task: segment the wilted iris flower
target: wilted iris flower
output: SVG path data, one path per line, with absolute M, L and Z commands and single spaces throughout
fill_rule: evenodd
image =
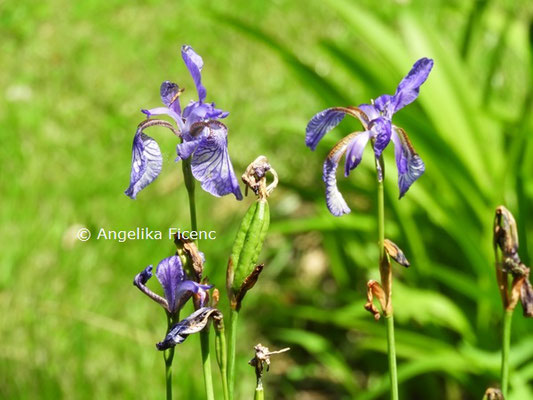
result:
M 217 197 L 233 193 L 238 200 L 242 199 L 241 191 L 228 154 L 227 127 L 218 120 L 227 117 L 228 113 L 216 108 L 214 103 L 205 103 L 206 90 L 201 81 L 201 72 L 203 65 L 203 59 L 189 46 L 182 46 L 181 53 L 184 61 L 195 83 L 198 94 L 198 101 L 191 100 L 182 112 L 179 98 L 183 90 L 175 83 L 168 81 L 162 83 L 160 89 L 161 100 L 165 106 L 142 111 L 149 118 L 156 115 L 169 115 L 175 122 L 178 129 L 175 133 L 181 138 L 182 142 L 177 147 L 178 161 L 191 157 L 191 168 L 193 176 L 199 181 L 204 190 Z M 160 148 L 154 139 L 144 134 L 141 124 L 138 129 L 134 138 L 132 153 L 132 166 L 130 184 L 125 193 L 134 200 L 138 192 L 155 180 L 161 171 L 162 159 Z
M 188 279 L 182 267 L 181 259 L 177 256 L 172 256 L 162 260 L 158 265 L 156 271 L 156 276 L 164 291 L 164 298 L 151 291 L 146 285 L 147 281 L 152 277 L 152 264 L 135 276 L 134 283 L 141 291 L 164 307 L 172 316 L 182 308 L 186 301 L 194 294 L 198 293 L 203 297 L 206 291 L 213 287 L 212 285 L 203 285 Z
M 315 115 L 307 125 L 306 134 L 306 145 L 313 150 L 324 135 L 339 124 L 346 114 L 359 119 L 365 131 L 352 133 L 338 142 L 329 154 L 324 164 L 323 173 L 323 179 L 326 185 L 326 196 L 328 208 L 333 215 L 339 216 L 351 212 L 337 187 L 336 180 L 336 171 L 341 158 L 346 152 L 345 171 L 345 176 L 349 175 L 350 171 L 357 167 L 362 159 L 363 151 L 368 141 L 372 140 L 375 157 L 379 158 L 391 139 L 394 143 L 400 193 L 400 198 L 404 195 L 414 181 L 422 175 L 425 169 L 424 163 L 415 151 L 405 131 L 391 123 L 392 115 L 415 100 L 418 96 L 420 87 L 426 80 L 433 66 L 433 60 L 426 58 L 422 58 L 415 63 L 409 73 L 402 79 L 394 95 L 381 95 L 370 104 L 362 104 L 358 107 L 335 107 L 324 110 Z M 382 180 L 382 174 L 378 165 L 378 178 Z

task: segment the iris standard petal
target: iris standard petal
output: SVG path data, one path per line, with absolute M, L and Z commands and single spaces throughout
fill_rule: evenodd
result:
M 314 150 L 324 135 L 338 125 L 343 119 L 346 114 L 350 115 L 360 120 L 366 130 L 369 120 L 366 114 L 361 110 L 359 108 L 350 106 L 351 107 L 337 107 L 329 108 L 318 113 L 311 119 L 306 128 L 306 145 L 312 150 Z
M 395 112 L 414 101 L 418 96 L 420 87 L 426 80 L 434 64 L 433 60 L 428 58 L 420 58 L 413 66 L 409 73 L 402 80 L 398 86 L 392 102 L 394 106 L 394 112 Z
M 130 184 L 124 193 L 131 198 L 135 199 L 138 192 L 155 180 L 160 173 L 162 168 L 162 157 L 160 149 L 156 141 L 142 132 L 143 127 L 139 127 L 134 137 L 132 149 L 132 160 L 130 180 Z
M 180 309 L 190 297 L 195 293 L 204 292 L 212 288 L 215 285 L 205 285 L 189 280 L 185 280 L 178 284 L 176 291 L 176 309 Z
M 384 117 L 379 117 L 371 122 L 370 126 L 375 138 L 374 149 L 375 157 L 378 158 L 380 157 L 383 151 L 389 143 L 391 138 L 391 125 L 390 120 Z
M 358 166 L 362 159 L 364 149 L 370 137 L 370 131 L 356 133 L 356 135 L 348 144 L 346 152 L 345 169 L 345 174 L 346 178 L 349 175 L 350 171 L 354 169 Z
M 191 166 L 193 176 L 200 182 L 203 189 L 213 195 L 219 197 L 231 193 L 233 193 L 238 200 L 242 200 L 242 194 L 229 157 L 227 146 L 227 129 L 225 125 L 217 121 L 209 121 L 201 124 L 208 129 L 207 133 L 194 152 L 192 156 Z
M 370 121 L 373 120 L 379 117 L 380 113 L 374 105 L 370 104 L 362 104 L 357 107 L 368 117 L 366 118 Z M 366 125 L 365 128 L 366 130 Z
M 185 45 L 181 48 L 182 57 L 195 83 L 198 94 L 199 100 L 201 102 L 205 101 L 206 94 L 206 90 L 201 81 L 201 71 L 203 67 L 203 61 L 201 57 L 193 50 L 191 46 Z
M 179 286 L 184 281 L 185 277 L 180 258 L 177 256 L 172 256 L 162 260 L 158 265 L 156 271 L 156 276 L 164 290 L 165 297 L 168 303 L 169 312 L 173 313 L 177 310 L 179 299 Z
M 169 108 L 179 115 L 181 115 L 181 109 L 179 100 L 179 96 L 181 92 L 179 87 L 176 83 L 169 81 L 164 81 L 160 87 L 160 94 L 162 102 Z
M 323 166 L 323 180 L 326 186 L 326 201 L 328 210 L 335 216 L 341 216 L 350 212 L 350 209 L 337 187 L 336 171 L 341 158 L 346 151 L 349 144 L 360 132 L 356 132 L 349 135 L 338 142 L 328 155 Z
M 393 126 L 392 135 L 391 135 L 395 148 L 395 155 L 398 172 L 398 181 L 400 193 L 399 198 L 403 197 L 414 181 L 418 179 L 425 172 L 425 166 L 422 160 L 415 151 L 406 133 L 403 129 Z

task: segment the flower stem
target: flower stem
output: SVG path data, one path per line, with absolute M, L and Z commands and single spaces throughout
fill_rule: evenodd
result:
M 501 372 L 501 387 L 504 398 L 507 398 L 508 387 L 509 377 L 509 365 L 508 361 L 510 349 L 511 333 L 512 320 L 513 310 L 509 310 L 505 309 L 504 312 L 503 330 L 502 347 Z
M 202 360 L 204 379 L 204 383 L 206 394 L 206 400 L 214 400 L 214 392 L 213 387 L 211 365 L 210 352 L 209 333 L 210 335 L 209 324 L 205 329 L 200 332 L 200 338 L 202 354 Z
M 167 400 L 171 400 L 172 398 L 172 364 L 174 353 L 174 348 L 170 348 L 170 349 L 164 351 L 163 353 L 165 364 L 165 368 L 166 390 L 166 398 Z
M 210 354 L 209 329 L 208 327 L 200 332 L 200 336 L 204 382 L 207 400 L 214 400 L 214 395 L 212 377 Z M 185 184 L 188 194 L 190 215 L 191 227 L 191 231 L 197 231 L 196 205 L 195 202 L 195 182 L 191 168 L 191 159 L 184 159 L 182 166 Z
M 224 324 L 222 319 L 216 327 L 215 332 L 216 333 L 215 340 L 215 349 L 222 382 L 224 400 L 229 400 L 228 378 L 227 373 L 227 355 L 226 338 Z
M 255 390 L 254 400 L 264 400 L 264 391 L 262 385 L 261 386 L 257 386 Z
M 235 356 L 236 338 L 237 324 L 239 313 L 240 312 L 231 308 L 230 315 L 230 328 L 228 346 L 228 374 L 229 396 L 230 400 L 234 400 L 234 388 L 235 366 Z
M 172 365 L 174 354 L 174 347 L 164 351 L 163 354 L 165 365 L 166 394 L 166 400 L 172 400 Z M 171 329 L 174 320 L 171 315 L 167 313 L 167 333 Z M 179 316 L 176 316 L 177 320 L 179 320 Z
M 396 355 L 395 344 L 394 323 L 394 319 L 392 314 L 385 317 L 387 324 L 387 333 L 388 353 L 389 369 L 390 373 L 391 389 L 391 399 L 398 400 L 399 396 L 398 391 L 398 379 L 397 374 Z
M 192 173 L 191 166 L 191 162 L 190 158 L 182 161 L 182 167 L 184 178 L 185 185 L 188 193 L 189 205 L 191 225 L 191 230 L 196 232 L 197 228 L 196 206 L 195 204 L 195 182 Z
M 381 156 L 376 162 L 378 173 L 377 202 L 378 222 L 379 267 L 381 274 L 382 284 L 387 293 L 387 308 L 384 312 L 387 323 L 387 346 L 389 370 L 391 387 L 391 400 L 399 400 L 395 342 L 393 313 L 392 309 L 391 288 L 392 282 L 390 274 L 390 263 L 387 272 L 382 267 L 387 264 L 384 242 L 385 238 L 385 220 L 384 197 L 384 163 Z

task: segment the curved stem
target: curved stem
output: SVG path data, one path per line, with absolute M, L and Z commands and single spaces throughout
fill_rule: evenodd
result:
M 230 326 L 228 346 L 228 374 L 229 396 L 230 400 L 234 400 L 234 388 L 235 366 L 235 355 L 236 339 L 237 323 L 238 319 L 239 311 L 231 309 L 230 314 Z
M 511 333 L 512 320 L 513 310 L 504 310 L 503 330 L 502 347 L 501 372 L 501 387 L 504 398 L 507 398 L 508 387 L 509 377 L 509 365 L 508 361 L 510 349 Z

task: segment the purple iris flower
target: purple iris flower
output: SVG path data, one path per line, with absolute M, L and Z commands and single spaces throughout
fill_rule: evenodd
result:
M 331 151 L 324 163 L 323 172 L 323 179 L 326 185 L 326 198 L 329 211 L 336 217 L 351 212 L 337 186 L 336 179 L 336 171 L 342 155 L 346 154 L 345 169 L 345 177 L 358 166 L 362 159 L 363 151 L 368 141 L 372 140 L 375 156 L 378 160 L 391 139 L 395 148 L 395 156 L 398 173 L 398 179 L 400 198 L 405 194 L 414 181 L 420 177 L 425 171 L 424 163 L 415 151 L 405 131 L 391 123 L 393 115 L 403 107 L 413 102 L 418 96 L 420 87 L 426 80 L 433 66 L 433 59 L 423 58 L 415 63 L 409 73 L 400 82 L 394 95 L 382 95 L 370 104 L 362 104 L 358 107 L 335 107 L 324 110 L 316 114 L 307 125 L 306 134 L 306 145 L 313 151 L 324 135 L 339 124 L 346 114 L 350 115 L 358 119 L 364 127 L 364 132 L 355 132 L 342 139 Z M 378 179 L 382 180 L 382 174 L 378 166 Z
M 218 120 L 227 117 L 229 113 L 216 108 L 214 103 L 205 103 L 206 90 L 201 81 L 201 71 L 203 67 L 203 60 L 190 46 L 184 45 L 181 50 L 182 57 L 194 81 L 198 94 L 198 101 L 191 100 L 182 112 L 179 97 L 183 90 L 175 83 L 168 81 L 162 83 L 160 89 L 161 100 L 165 106 L 142 111 L 149 118 L 155 115 L 168 115 L 174 120 L 178 128 L 178 135 L 182 141 L 177 147 L 177 161 L 191 157 L 191 168 L 193 176 L 200 182 L 203 189 L 213 195 L 218 197 L 228 194 L 233 193 L 238 200 L 242 200 L 242 194 L 229 157 L 227 136 L 228 132 L 227 127 Z M 138 192 L 155 180 L 161 171 L 162 161 L 161 151 L 155 140 L 147 136 L 140 127 L 134 137 L 132 155 L 132 166 L 130 184 L 125 193 L 134 200 Z
M 162 260 L 158 265 L 156 271 L 156 276 L 164 291 L 164 298 L 152 292 L 146 285 L 147 281 L 152 277 L 152 264 L 135 276 L 134 284 L 144 293 L 155 301 L 162 305 L 170 314 L 174 314 L 182 308 L 185 303 L 192 295 L 197 293 L 204 297 L 206 296 L 206 291 L 213 287 L 213 285 L 203 285 L 188 279 L 182 267 L 181 259 L 177 256 L 172 256 Z

